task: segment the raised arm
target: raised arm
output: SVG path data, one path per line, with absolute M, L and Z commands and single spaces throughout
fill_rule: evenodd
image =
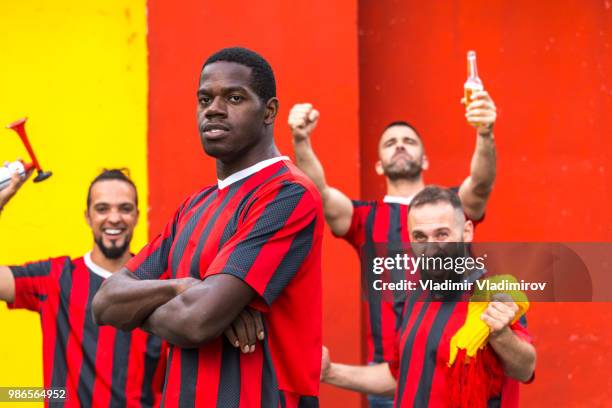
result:
M 177 296 L 191 286 L 200 281 L 191 278 L 183 279 L 155 280 L 141 280 L 125 268 L 105 280 L 91 302 L 95 321 L 101 325 L 111 325 L 123 330 L 131 330 L 143 324 L 145 320 L 154 310 Z
M 318 122 L 319 112 L 313 108 L 311 104 L 297 104 L 292 109 L 289 116 L 289 125 L 291 129 L 295 156 L 297 166 L 314 182 L 322 197 L 325 218 L 332 231 L 339 236 L 345 235 L 350 228 L 353 212 L 353 207 L 349 198 L 340 191 L 327 185 L 323 168 L 312 148 L 310 137 Z
M 329 384 L 338 387 L 362 393 L 382 395 L 393 395 L 396 388 L 396 382 L 392 375 L 387 363 L 383 363 L 365 366 L 356 366 L 334 363 L 330 361 L 329 353 L 326 347 L 323 347 L 321 374 L 321 382 Z
M 12 302 L 14 300 L 15 292 L 15 284 L 14 277 L 9 267 L 4 266 L 0 266 L 0 300 L 8 302 Z M 0 191 L 0 214 L 5 206 L 30 176 L 33 172 L 29 172 L 24 178 L 20 177 L 18 173 L 13 173 L 11 179 L 10 183 L 7 187 Z
M 458 192 L 466 214 L 471 220 L 478 220 L 483 217 L 488 199 L 493 187 L 496 174 L 496 154 L 493 128 L 497 117 L 495 104 L 486 91 L 474 92 L 466 110 L 466 118 L 477 130 L 477 137 L 475 150 L 471 160 L 470 175 L 464 180 Z
M 514 318 L 517 311 L 518 307 L 513 301 L 492 301 L 481 317 L 484 322 L 489 326 L 490 332 L 489 343 L 501 360 L 506 375 L 520 381 L 525 382 L 529 381 L 534 373 L 536 360 L 536 352 L 534 347 L 528 342 L 522 339 L 510 328 L 510 324 Z

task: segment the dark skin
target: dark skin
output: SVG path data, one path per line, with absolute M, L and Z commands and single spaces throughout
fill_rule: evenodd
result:
M 108 324 L 124 330 L 130 330 L 140 326 L 180 347 L 194 348 L 225 333 L 231 343 L 245 352 L 252 352 L 257 339 L 262 339 L 264 332 L 261 315 L 247 307 L 257 296 L 256 292 L 240 279 L 230 275 L 222 274 L 211 276 L 202 281 L 192 278 L 161 280 L 140 280 L 125 268 L 105 281 L 93 300 L 94 317 L 99 324 Z M 219 61 L 208 65 L 203 69 L 197 94 L 198 100 L 197 120 L 202 144 L 206 153 L 216 159 L 217 177 L 222 180 L 234 173 L 259 162 L 279 155 L 273 141 L 273 127 L 278 108 L 278 101 L 275 97 L 264 102 L 253 90 L 251 84 L 251 68 L 236 63 Z

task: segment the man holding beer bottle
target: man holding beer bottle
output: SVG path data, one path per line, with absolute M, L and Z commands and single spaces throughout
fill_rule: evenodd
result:
M 322 195 L 325 217 L 333 234 L 346 240 L 362 255 L 365 249 L 378 245 L 396 246 L 408 242 L 407 218 L 408 206 L 415 195 L 426 187 L 422 172 L 429 168 L 429 160 L 425 153 L 424 145 L 420 135 L 412 125 L 403 121 L 394 121 L 383 130 L 378 147 L 379 158 L 375 168 L 377 174 L 386 178 L 387 194 L 382 200 L 368 201 L 352 200 L 340 191 L 327 184 L 323 167 L 313 150 L 310 137 L 318 122 L 319 113 L 310 103 L 294 105 L 289 116 L 289 125 L 292 132 L 296 163 L 314 182 Z M 485 208 L 494 183 L 496 170 L 496 155 L 493 129 L 497 116 L 495 104 L 489 94 L 483 90 L 472 90 L 471 100 L 461 99 L 466 106 L 465 115 L 467 122 L 476 128 L 476 146 L 472 158 L 469 175 L 457 190 L 467 217 L 476 224 L 484 218 Z M 386 301 L 378 291 L 371 290 L 367 293 L 368 313 L 367 343 L 368 347 L 368 363 L 380 364 L 391 361 L 396 328 L 400 321 L 403 304 L 402 298 Z M 371 407 L 390 407 L 392 400 L 370 396 Z M 368 279 L 371 274 L 361 270 L 363 278 Z

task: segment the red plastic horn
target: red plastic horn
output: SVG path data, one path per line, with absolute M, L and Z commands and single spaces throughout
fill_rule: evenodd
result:
M 32 161 L 32 165 L 37 171 L 37 175 L 33 181 L 36 182 L 40 182 L 49 178 L 52 174 L 51 172 L 43 171 L 39 164 L 39 163 L 29 141 L 25 129 L 25 124 L 28 118 L 23 118 L 6 126 L 7 128 L 15 131 L 19 136 L 27 151 Z

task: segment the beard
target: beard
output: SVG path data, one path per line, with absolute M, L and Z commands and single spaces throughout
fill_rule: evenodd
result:
M 94 237 L 94 241 L 98 246 L 105 257 L 109 259 L 119 259 L 128 251 L 132 237 L 130 233 L 130 235 L 126 235 L 123 245 L 117 246 L 112 242 L 112 246 L 105 246 L 102 237 Z
M 397 160 L 383 165 L 383 171 L 385 176 L 392 181 L 401 180 L 409 180 L 411 181 L 419 179 L 422 173 L 422 158 L 419 160 Z

